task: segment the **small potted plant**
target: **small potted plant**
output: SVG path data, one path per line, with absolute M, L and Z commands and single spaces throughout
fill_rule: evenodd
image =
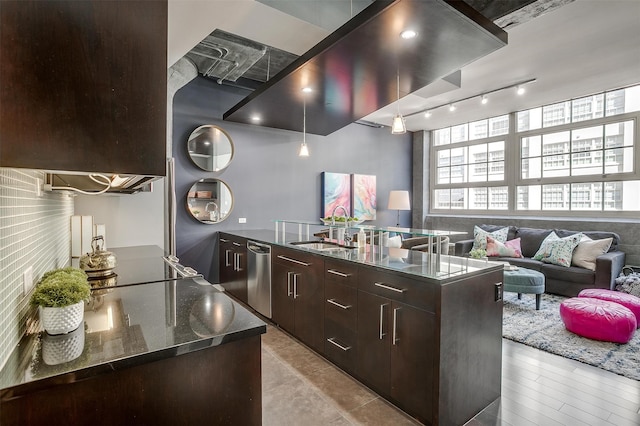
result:
M 52 335 L 68 333 L 78 328 L 84 317 L 84 302 L 89 299 L 91 292 L 86 273 L 78 268 L 68 267 L 50 271 L 44 274 L 36 286 L 30 300 L 31 304 L 40 308 L 39 314 L 43 327 L 47 333 Z
M 469 252 L 470 257 L 477 259 L 484 259 L 487 257 L 487 253 L 485 249 L 479 248 L 475 249 L 474 249 Z

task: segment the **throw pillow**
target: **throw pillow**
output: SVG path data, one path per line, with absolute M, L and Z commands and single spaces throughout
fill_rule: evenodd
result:
M 505 227 L 492 232 L 488 232 L 477 226 L 474 226 L 474 243 L 472 249 L 486 249 L 487 245 L 487 236 L 491 236 L 495 240 L 499 242 L 504 243 L 507 239 L 509 227 Z
M 398 236 L 389 237 L 387 240 L 386 245 L 388 247 L 397 248 L 401 248 L 402 244 L 402 240 L 400 235 L 396 235 Z
M 608 252 L 613 240 L 613 237 L 597 240 L 593 240 L 586 236 L 584 236 L 575 249 L 573 253 L 572 262 L 573 265 L 585 268 L 590 270 L 595 271 L 596 267 L 596 257 Z
M 502 243 L 494 239 L 490 236 L 486 236 L 487 242 L 487 256 L 492 257 L 498 256 L 500 257 L 504 257 L 521 258 L 522 256 L 520 249 L 520 239 L 509 240 L 504 243 Z
M 574 234 L 560 239 L 553 231 L 543 241 L 539 249 L 534 256 L 533 259 L 548 263 L 559 265 L 559 266 L 570 267 L 571 265 L 573 251 L 580 241 L 583 235 L 582 233 Z

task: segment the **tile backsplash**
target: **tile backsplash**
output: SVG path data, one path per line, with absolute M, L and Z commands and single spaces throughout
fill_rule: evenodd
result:
M 70 265 L 70 216 L 74 214 L 74 200 L 72 196 L 60 193 L 44 193 L 38 197 L 37 186 L 38 179 L 43 182 L 45 176 L 44 172 L 31 170 L 0 168 L 0 368 L 4 365 L 13 348 L 17 345 L 26 328 L 28 315 L 31 309 L 23 289 L 23 273 L 29 266 L 33 266 L 33 279 L 35 284 L 47 270 Z

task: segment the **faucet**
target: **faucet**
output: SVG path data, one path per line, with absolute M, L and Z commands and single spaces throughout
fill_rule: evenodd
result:
M 338 205 L 333 209 L 331 217 L 332 217 L 332 225 L 335 225 L 335 214 L 338 209 L 342 209 L 344 213 L 345 219 L 345 224 L 348 224 L 348 220 L 349 216 L 348 212 L 344 206 L 340 205 Z
M 344 239 L 345 243 L 349 243 L 352 241 L 352 237 L 349 233 L 349 216 L 348 212 L 344 206 L 340 205 L 339 205 L 334 208 L 331 216 L 332 218 L 332 225 L 335 225 L 335 214 L 338 209 L 342 209 L 344 213 L 345 221 L 345 226 Z
M 218 213 L 218 205 L 214 202 L 208 202 L 205 207 L 205 211 L 209 212 L 211 221 L 215 221 L 217 219 L 215 218 L 217 211 Z M 209 208 L 210 204 L 214 206 L 214 210 L 210 211 Z

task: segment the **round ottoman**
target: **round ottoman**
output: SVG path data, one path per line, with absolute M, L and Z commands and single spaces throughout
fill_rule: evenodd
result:
M 636 318 L 637 326 L 640 327 L 640 298 L 637 297 L 630 294 L 604 289 L 583 289 L 578 295 L 578 297 L 586 297 L 593 298 L 615 302 L 624 306 L 631 310 L 634 314 Z
M 636 318 L 631 310 L 617 303 L 599 299 L 584 297 L 577 297 L 564 300 L 560 306 L 560 314 L 566 328 L 570 331 L 581 336 L 596 340 L 606 341 L 618 343 L 628 343 L 633 336 L 637 326 Z
M 505 270 L 503 279 L 504 283 L 504 291 L 518 293 L 518 298 L 520 299 L 522 293 L 536 295 L 536 310 L 540 309 L 541 296 L 545 291 L 545 277 L 543 273 L 529 269 L 521 267 L 515 270 Z

